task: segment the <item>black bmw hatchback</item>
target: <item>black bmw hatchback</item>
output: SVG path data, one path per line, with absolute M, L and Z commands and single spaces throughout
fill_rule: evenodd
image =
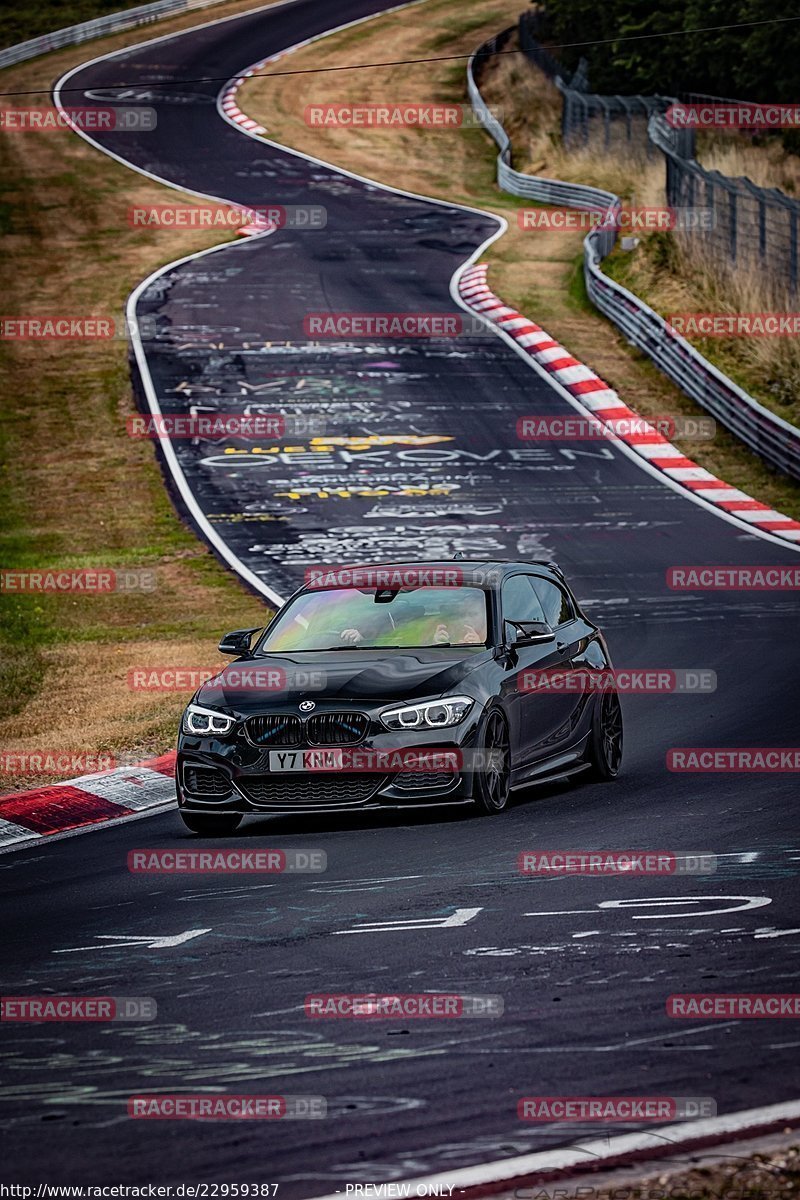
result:
M 622 758 L 622 714 L 614 688 L 586 688 L 586 677 L 609 679 L 612 667 L 602 632 L 583 613 L 558 566 L 550 562 L 457 562 L 375 564 L 313 573 L 264 629 L 239 630 L 224 637 L 218 648 L 237 660 L 199 688 L 183 714 L 178 745 L 177 788 L 179 811 L 188 829 L 208 836 L 232 833 L 246 814 L 466 805 L 490 815 L 505 809 L 512 789 L 580 774 L 601 782 L 616 777 Z

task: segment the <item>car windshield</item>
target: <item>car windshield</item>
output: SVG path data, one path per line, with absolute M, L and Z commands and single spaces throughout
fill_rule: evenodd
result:
M 418 648 L 441 646 L 487 645 L 487 594 L 478 587 L 457 587 L 413 587 L 390 591 L 383 589 L 348 587 L 308 591 L 297 597 L 281 614 L 259 649 L 259 653 L 341 649 Z

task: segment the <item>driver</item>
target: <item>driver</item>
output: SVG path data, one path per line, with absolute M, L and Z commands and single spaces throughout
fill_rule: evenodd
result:
M 342 630 L 340 636 L 342 641 L 355 645 L 365 640 L 368 644 L 373 644 L 393 633 L 396 627 L 395 622 L 390 612 L 385 608 L 379 608 L 360 622 L 360 627 L 352 627 Z

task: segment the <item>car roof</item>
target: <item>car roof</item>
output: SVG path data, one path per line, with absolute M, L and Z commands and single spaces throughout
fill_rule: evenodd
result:
M 491 572 L 499 580 L 513 573 L 533 567 L 553 574 L 560 580 L 564 579 L 563 573 L 557 563 L 552 560 L 541 559 L 521 560 L 456 558 L 458 559 L 416 559 L 334 564 L 320 570 L 320 574 L 333 577 L 338 574 L 379 569 L 388 571 L 412 568 L 424 570 L 433 569 L 451 569 L 455 566 L 466 573 L 475 572 L 477 577 L 476 586 L 481 576 Z M 305 586 L 311 586 L 310 580 Z

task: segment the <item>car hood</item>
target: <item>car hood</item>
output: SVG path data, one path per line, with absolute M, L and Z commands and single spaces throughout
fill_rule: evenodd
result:
M 491 659 L 492 651 L 481 647 L 453 650 L 444 647 L 415 650 L 339 650 L 332 652 L 263 655 L 249 660 L 237 660 L 201 686 L 194 699 L 199 704 L 232 709 L 240 713 L 259 712 L 311 698 L 318 702 L 336 700 L 359 701 L 367 704 L 433 698 L 453 691 L 473 671 Z

